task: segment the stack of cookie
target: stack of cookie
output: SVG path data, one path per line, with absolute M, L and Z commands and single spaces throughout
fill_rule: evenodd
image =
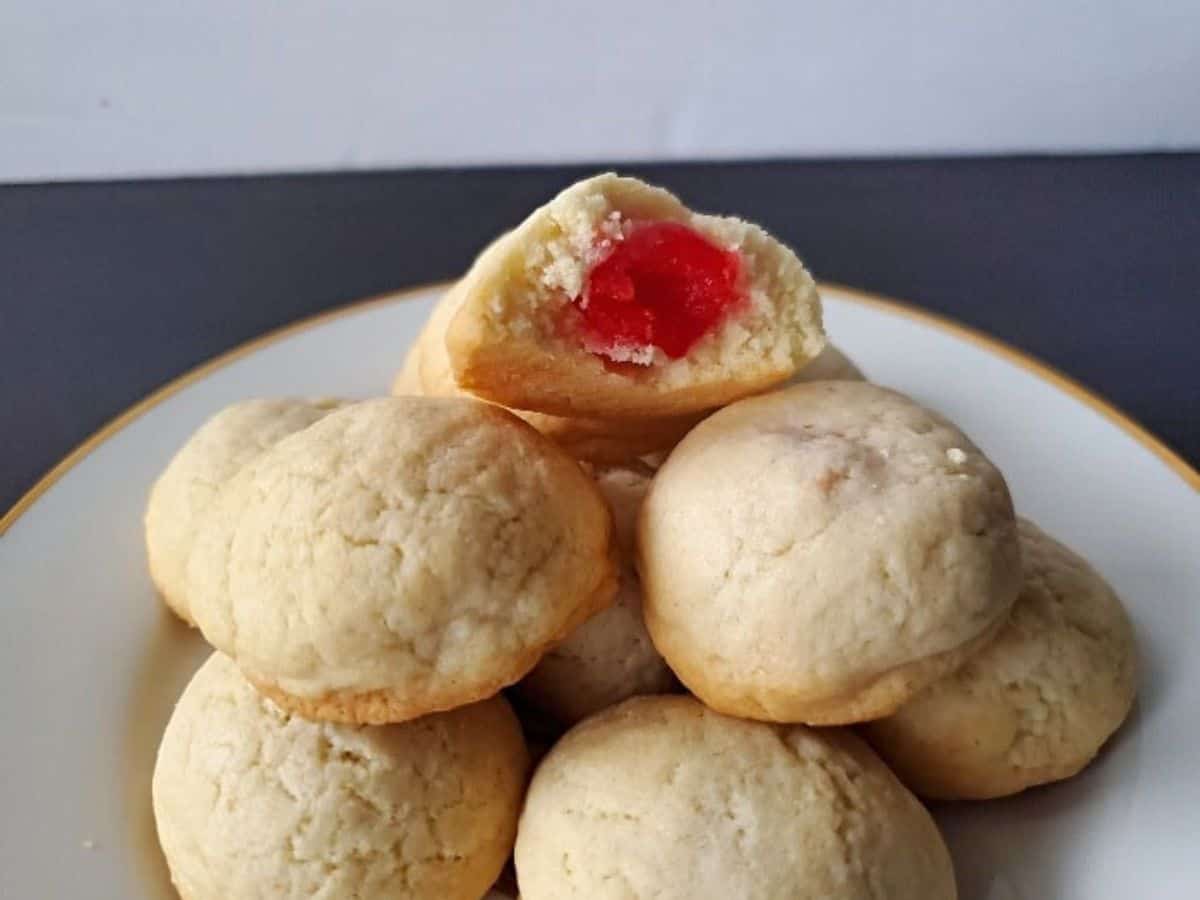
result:
M 954 898 L 950 855 L 917 797 L 985 799 L 1071 775 L 1087 764 L 1128 713 L 1135 687 L 1133 633 L 1118 599 L 1086 562 L 1015 515 L 1002 474 L 957 427 L 898 393 L 871 384 L 825 339 L 816 285 L 792 252 L 754 224 L 691 212 L 668 192 L 607 174 L 574 185 L 491 245 L 437 306 L 393 385 L 393 396 L 364 402 L 248 401 L 221 412 L 192 437 L 154 486 L 145 518 L 150 571 L 168 606 L 201 631 L 216 651 L 184 692 L 164 736 L 152 784 L 159 835 L 177 889 L 189 900 L 261 897 L 482 898 L 513 853 L 522 898 Z M 528 781 L 529 751 L 505 688 L 533 732 L 558 738 Z

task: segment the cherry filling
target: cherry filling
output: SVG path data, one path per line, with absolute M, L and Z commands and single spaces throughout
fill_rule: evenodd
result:
M 651 362 L 650 348 L 659 348 L 671 359 L 681 358 L 705 335 L 714 329 L 743 298 L 739 289 L 740 257 L 736 252 L 726 251 L 686 225 L 670 222 L 636 224 L 589 273 L 583 295 L 575 301 L 581 315 L 584 346 L 590 351 L 619 362 Z

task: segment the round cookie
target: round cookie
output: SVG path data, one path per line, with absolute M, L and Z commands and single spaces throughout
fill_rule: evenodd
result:
M 723 712 L 766 720 L 841 725 L 888 715 L 927 685 L 948 674 L 988 641 L 1003 623 L 1020 585 L 1019 551 L 1012 503 L 1002 475 L 959 429 L 898 393 L 862 381 L 808 383 L 734 404 L 704 421 L 679 444 L 657 474 L 641 512 L 638 537 L 646 623 L 655 644 L 682 682 L 707 704 Z
M 514 409 L 513 413 L 556 442 L 576 458 L 602 464 L 620 464 L 635 460 L 642 455 L 667 451 L 707 413 L 701 413 L 672 417 L 653 417 L 624 420 L 582 417 L 567 417 Z M 445 343 L 445 332 L 462 298 L 462 281 L 445 293 L 432 311 L 420 335 L 411 348 L 392 386 L 392 393 L 398 395 L 473 396 L 456 385 Z
M 476 701 L 523 677 L 548 648 L 612 600 L 617 585 L 611 514 L 591 479 L 559 448 L 501 408 L 468 399 L 396 397 L 362 402 L 337 411 L 258 456 L 226 483 L 206 517 L 189 561 L 187 579 L 193 617 L 210 644 L 231 655 L 252 682 L 284 707 L 313 718 L 375 724 L 402 720 Z
M 397 373 L 392 383 L 390 393 L 397 396 L 419 396 L 425 394 L 420 375 L 421 358 L 423 354 L 421 340 L 419 336 L 406 355 L 401 369 Z
M 674 676 L 651 642 L 642 617 L 640 584 L 633 563 L 636 516 L 654 473 L 647 465 L 592 469 L 595 479 L 613 510 L 621 561 L 620 585 L 615 603 L 577 628 L 563 642 L 550 649 L 534 669 L 519 683 L 519 691 L 533 704 L 563 723 L 571 724 L 634 695 L 668 692 L 676 686 Z
M 225 408 L 202 425 L 172 459 L 151 490 L 144 518 L 146 547 L 151 578 L 169 608 L 192 625 L 184 588 L 186 566 L 200 516 L 213 500 L 221 486 L 246 463 L 283 438 L 314 423 L 345 403 L 337 400 L 285 399 L 251 399 Z
M 499 875 L 511 851 L 529 760 L 515 715 L 501 697 L 398 725 L 370 728 L 310 722 L 290 715 L 253 690 L 230 659 L 217 652 L 198 670 L 177 705 L 161 742 L 152 782 L 153 804 L 159 838 L 175 885 L 184 900 L 249 900 L 253 898 L 321 898 L 478 900 Z
M 635 697 L 574 727 L 550 752 L 535 772 L 520 821 L 514 859 L 522 900 L 601 900 L 652 897 L 662 900 L 769 900 L 798 897 L 826 900 L 954 900 L 956 891 L 951 859 L 932 818 L 862 741 L 847 731 L 767 724 L 722 716 L 688 697 Z
M 460 284 L 461 300 L 447 328 L 445 341 L 456 384 L 475 394 L 506 406 L 562 416 L 613 419 L 676 416 L 698 413 L 782 383 L 818 354 L 825 345 L 820 300 L 813 280 L 792 251 L 758 226 L 736 218 L 695 213 L 666 190 L 608 172 L 571 185 L 490 246 L 477 259 Z
M 1133 628 L 1117 595 L 1086 561 L 1027 521 L 1019 521 L 1025 582 L 1009 619 L 994 641 L 950 676 L 936 682 L 890 717 L 869 724 L 864 733 L 897 773 L 914 791 L 929 797 L 983 799 L 1016 793 L 1032 786 L 1070 777 L 1086 766 L 1128 715 L 1136 692 L 1136 651 Z
M 832 343 L 827 343 L 819 355 L 801 369 L 786 385 L 814 381 L 841 380 L 866 381 L 864 373 L 845 353 Z

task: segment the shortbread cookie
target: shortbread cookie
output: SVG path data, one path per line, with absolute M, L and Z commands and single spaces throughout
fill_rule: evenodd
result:
M 845 353 L 832 343 L 828 343 L 819 355 L 805 366 L 790 380 L 789 384 L 828 380 L 850 380 L 859 381 L 866 380 L 864 373 Z
M 887 716 L 921 689 L 951 672 L 989 640 L 1005 619 L 1021 583 L 1019 551 L 1012 503 L 1002 475 L 959 429 L 899 394 L 865 382 L 837 381 L 804 384 L 735 404 L 711 416 L 684 439 L 659 471 L 643 506 L 639 526 L 639 556 L 647 626 L 656 646 L 686 686 L 709 705 L 723 712 L 772 721 L 843 724 Z
M 615 603 L 576 629 L 565 641 L 550 650 L 519 685 L 519 689 L 532 703 L 567 725 L 637 694 L 665 693 L 675 687 L 674 676 L 651 642 L 642 617 L 640 585 L 633 562 L 636 515 L 654 473 L 648 466 L 596 468 L 593 475 L 613 510 L 622 564 L 620 585 Z
M 503 409 L 473 400 L 399 397 L 366 401 L 338 411 L 258 456 L 227 483 L 210 510 L 189 561 L 187 581 L 194 619 L 209 642 L 230 655 L 257 686 L 284 707 L 310 717 L 345 722 L 395 722 L 482 699 L 527 674 L 544 651 L 613 599 L 617 582 L 611 516 L 595 485 L 563 451 Z
M 398 396 L 420 396 L 425 394 L 420 375 L 420 367 L 422 354 L 420 337 L 409 350 L 400 371 L 396 375 L 391 386 L 391 394 Z
M 647 454 L 669 451 L 706 413 L 664 417 L 646 417 L 632 420 L 558 416 L 513 409 L 514 413 L 553 440 L 578 459 L 604 464 L 622 464 Z M 446 293 L 433 310 L 421 334 L 410 350 L 392 386 L 392 393 L 398 395 L 473 396 L 455 383 L 445 344 L 445 331 L 462 295 L 461 282 Z
M 632 897 L 668 900 L 772 900 L 783 897 L 828 900 L 954 900 L 956 892 L 951 859 L 932 818 L 862 741 L 847 731 L 750 722 L 720 715 L 688 697 L 637 697 L 581 723 L 554 746 L 535 773 L 520 821 L 514 859 L 522 900 L 627 900 Z
M 757 226 L 738 219 L 693 213 L 667 191 L 607 173 L 572 185 L 483 252 L 463 279 L 461 301 L 445 336 L 456 383 L 470 392 L 507 406 L 562 416 L 612 418 L 685 415 L 718 406 L 785 381 L 824 347 L 820 302 L 813 280 L 792 252 Z
M 1133 629 L 1118 596 L 1086 561 L 1024 519 L 1019 524 L 1025 582 L 1009 620 L 995 640 L 952 675 L 934 684 L 889 717 L 869 724 L 866 735 L 898 774 L 916 792 L 934 798 L 989 798 L 1015 793 L 1035 785 L 1071 777 L 1087 765 L 1127 716 L 1136 693 L 1136 652 Z
M 336 400 L 254 399 L 229 406 L 208 420 L 177 453 L 152 488 L 145 514 L 145 539 L 151 577 L 168 607 L 190 624 L 191 618 L 183 585 L 187 559 L 194 541 L 198 518 L 215 497 L 219 487 L 249 461 L 285 437 L 317 421 L 345 403 Z
M 326 898 L 478 900 L 500 874 L 512 847 L 529 760 L 515 715 L 501 697 L 406 723 L 374 728 L 310 722 L 291 715 L 257 693 L 228 658 L 217 652 L 201 667 L 183 693 L 163 736 L 153 777 L 153 803 L 159 838 L 175 885 L 184 900 L 226 900 Z

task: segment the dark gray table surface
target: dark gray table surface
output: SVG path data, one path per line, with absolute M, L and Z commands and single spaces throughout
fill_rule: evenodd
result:
M 6 509 L 74 445 L 148 392 L 197 363 L 280 324 L 371 294 L 456 275 L 481 245 L 568 182 L 598 167 L 504 168 L 0 187 L 0 512 Z M 1196 464 L 1200 459 L 1200 154 L 1113 157 L 892 161 L 815 161 L 730 164 L 619 166 L 675 189 L 696 208 L 737 213 L 758 221 L 795 246 L 817 276 L 906 299 L 985 330 L 1053 364 L 1111 400 Z

